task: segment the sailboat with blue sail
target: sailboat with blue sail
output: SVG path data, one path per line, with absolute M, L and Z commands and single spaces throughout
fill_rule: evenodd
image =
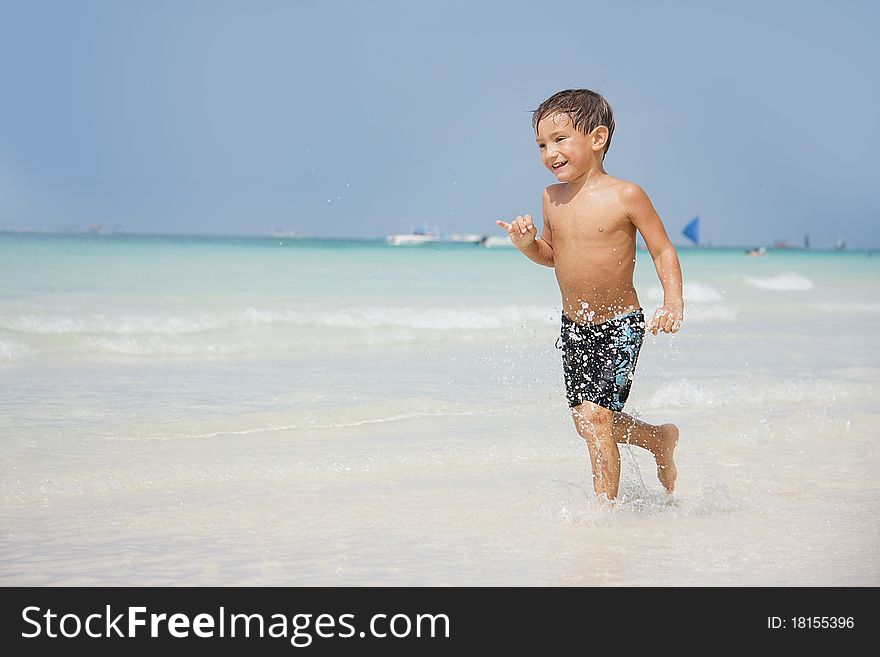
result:
M 699 216 L 696 216 L 688 223 L 682 231 L 682 235 L 686 237 L 698 246 L 699 244 L 700 221 Z

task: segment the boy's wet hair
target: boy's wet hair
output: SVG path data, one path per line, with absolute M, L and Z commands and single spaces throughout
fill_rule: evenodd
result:
M 575 129 L 587 134 L 602 124 L 608 128 L 608 139 L 602 154 L 603 160 L 608 150 L 615 127 L 612 109 L 608 102 L 599 94 L 589 89 L 568 89 L 556 93 L 541 103 L 537 109 L 533 111 L 532 123 L 535 130 L 541 120 L 556 113 L 560 113 L 568 115 Z

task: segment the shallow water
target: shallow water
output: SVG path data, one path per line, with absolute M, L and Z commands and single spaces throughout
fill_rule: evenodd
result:
M 593 498 L 587 453 L 567 413 L 556 341 L 561 306 L 552 270 L 536 267 L 515 251 L 459 245 L 399 249 L 369 242 L 227 239 L 0 235 L 0 497 L 2 505 L 0 580 L 3 584 L 171 584 L 877 585 L 880 580 L 880 452 L 876 398 L 880 361 L 867 333 L 880 318 L 878 258 L 864 253 L 771 252 L 763 258 L 746 258 L 740 250 L 681 250 L 687 304 L 685 329 L 677 336 L 647 337 L 627 410 L 650 422 L 674 421 L 681 427 L 676 494 L 668 504 L 649 452 L 623 447 L 620 501 L 615 509 L 602 508 Z M 639 253 L 636 282 L 644 308 L 653 309 L 661 293 L 647 253 Z

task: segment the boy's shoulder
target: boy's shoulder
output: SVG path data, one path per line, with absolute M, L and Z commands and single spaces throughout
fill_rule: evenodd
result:
M 641 186 L 634 182 L 612 176 L 606 174 L 606 179 L 603 186 L 603 191 L 616 196 L 621 200 L 625 202 L 637 201 L 647 195 Z M 571 194 L 567 183 L 556 183 L 545 187 L 544 196 L 550 199 L 554 199 Z
M 607 185 L 606 189 L 610 192 L 618 195 L 623 200 L 640 195 L 645 193 L 643 189 L 635 182 L 608 175 Z

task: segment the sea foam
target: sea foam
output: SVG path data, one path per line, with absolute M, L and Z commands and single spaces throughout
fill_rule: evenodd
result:
M 811 279 L 796 273 L 790 272 L 771 277 L 763 278 L 759 278 L 744 276 L 744 280 L 749 284 L 760 289 L 779 291 L 808 291 L 813 289 L 815 285 Z
M 698 282 L 684 282 L 683 287 L 683 297 L 685 301 L 685 320 L 708 321 L 722 321 L 726 322 L 733 321 L 737 318 L 738 310 L 729 304 L 716 302 L 723 301 L 723 292 L 709 285 Z M 658 286 L 654 286 L 647 289 L 647 297 L 659 306 L 662 302 L 663 296 L 662 289 Z
M 33 357 L 33 351 L 26 346 L 6 338 L 0 338 L 0 362 L 5 361 L 17 361 L 29 359 Z
M 880 303 L 872 302 L 855 302 L 851 303 L 835 302 L 827 302 L 823 303 L 810 304 L 811 308 L 824 312 L 835 314 L 841 313 L 842 314 L 854 313 L 863 314 L 871 314 L 880 313 Z
M 844 384 L 818 379 L 778 379 L 761 381 L 753 379 L 747 382 L 711 383 L 683 380 L 671 381 L 655 392 L 646 402 L 646 406 L 653 409 L 672 407 L 689 407 L 702 408 L 735 405 L 743 405 L 770 406 L 781 403 L 796 404 L 822 404 L 834 399 L 836 395 L 857 394 L 862 387 L 860 383 Z
M 723 297 L 722 292 L 706 284 L 695 282 L 684 282 L 683 287 L 683 297 L 686 302 L 695 303 L 709 303 L 721 301 Z M 658 286 L 654 286 L 649 288 L 647 292 L 649 297 L 655 300 L 662 300 L 663 296 L 662 289 Z
M 0 316 L 0 328 L 36 335 L 71 334 L 135 336 L 140 335 L 168 336 L 207 333 L 265 325 L 355 328 L 359 329 L 380 328 L 424 329 L 438 331 L 479 330 L 506 328 L 518 323 L 557 323 L 560 312 L 550 307 L 534 306 L 426 307 L 369 305 L 349 307 L 332 310 L 309 308 L 250 308 L 186 314 L 172 314 L 157 308 L 155 314 L 134 315 L 130 314 L 87 313 L 79 316 L 45 315 Z

